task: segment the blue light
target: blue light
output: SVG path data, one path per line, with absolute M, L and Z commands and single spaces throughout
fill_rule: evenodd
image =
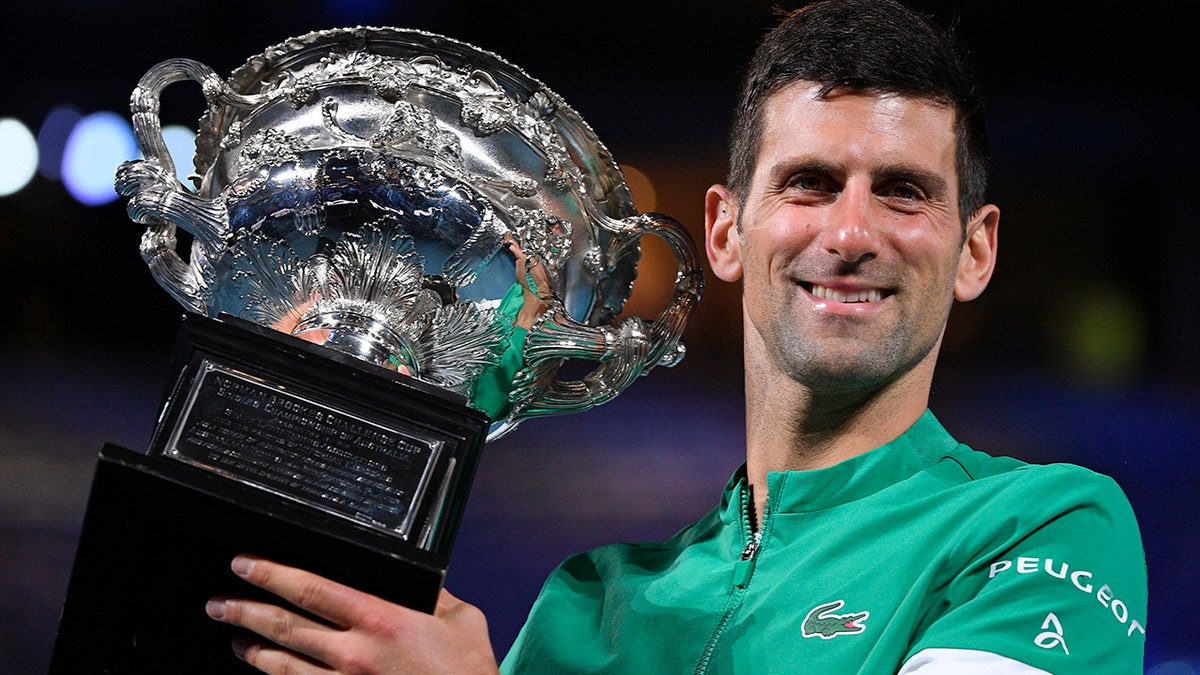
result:
M 39 151 L 38 171 L 45 177 L 51 180 L 60 180 L 63 155 L 67 141 L 72 131 L 82 116 L 80 112 L 70 105 L 59 105 L 51 109 L 38 131 L 37 140 Z
M 1189 662 L 1176 660 L 1158 664 L 1146 671 L 1146 675 L 1197 675 L 1197 670 Z
M 113 201 L 118 197 L 113 186 L 115 171 L 121 162 L 138 157 L 138 149 L 132 129 L 129 123 L 117 113 L 104 111 L 87 115 L 77 123 L 68 138 L 63 152 L 62 179 L 69 193 L 78 201 L 86 205 L 97 206 Z
M 162 136 L 176 169 L 176 176 L 180 182 L 192 189 L 196 186 L 188 178 L 194 169 L 195 141 L 196 133 L 187 127 L 180 125 L 170 125 L 162 128 Z
M 38 151 L 36 141 L 29 129 L 19 120 L 12 118 L 2 118 L 0 122 L 0 182 L 0 196 L 11 195 L 24 187 L 36 172 L 38 160 Z

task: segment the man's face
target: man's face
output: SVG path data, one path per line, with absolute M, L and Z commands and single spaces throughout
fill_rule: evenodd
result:
M 842 93 L 818 101 L 811 83 L 797 81 L 771 97 L 766 104 L 762 141 L 751 183 L 742 199 L 716 188 L 709 194 L 709 253 L 716 273 L 726 279 L 743 278 L 748 368 L 758 362 L 812 389 L 859 389 L 888 383 L 926 359 L 931 367 L 955 295 L 968 300 L 982 291 L 990 275 L 998 211 L 988 206 L 964 230 L 958 209 L 953 110 L 922 99 Z M 721 209 L 727 209 L 734 228 L 722 239 Z M 980 260 L 979 245 L 986 245 L 986 260 Z

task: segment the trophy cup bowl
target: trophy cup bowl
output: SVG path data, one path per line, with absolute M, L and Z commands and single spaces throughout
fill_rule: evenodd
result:
M 227 583 L 221 573 L 233 553 L 250 548 L 424 611 L 433 610 L 480 446 L 528 419 L 580 411 L 607 402 L 656 365 L 674 365 L 684 354 L 680 336 L 700 297 L 704 277 L 688 231 L 666 215 L 637 212 L 619 167 L 588 125 L 556 93 L 494 54 L 437 34 L 393 28 L 356 27 L 313 32 L 268 48 L 223 79 L 202 63 L 186 59 L 166 60 L 146 72 L 131 96 L 132 121 L 144 157 L 120 166 L 115 182 L 133 220 L 146 226 L 139 249 L 153 276 L 186 310 L 172 374 L 148 456 L 106 445 L 96 473 L 55 651 L 55 669 L 175 668 L 184 659 L 209 669 L 223 640 L 197 609 Z M 208 105 L 199 124 L 191 185 L 181 184 L 161 133 L 160 94 L 181 80 L 198 83 Z M 677 263 L 673 297 L 654 319 L 621 315 L 632 288 L 645 233 L 663 239 Z M 562 380 L 560 366 L 582 362 L 583 377 Z
M 691 239 L 680 225 L 664 215 L 637 213 L 620 170 L 588 125 L 553 92 L 498 56 L 442 36 L 411 30 L 363 27 L 310 33 L 267 50 L 222 81 L 205 65 L 185 59 L 168 60 L 146 74 L 132 96 L 133 123 L 145 158 L 124 164 L 116 184 L 134 220 L 147 226 L 140 249 L 156 280 L 189 311 L 212 317 L 227 314 L 282 331 L 462 394 L 493 419 L 488 438 L 498 438 L 526 418 L 577 412 L 608 401 L 653 366 L 674 364 L 683 354 L 680 336 L 702 290 L 703 277 Z M 161 89 L 178 80 L 198 81 L 209 103 L 197 139 L 195 190 L 178 183 L 157 116 Z M 663 238 L 676 258 L 679 270 L 671 303 L 651 322 L 633 316 L 613 324 L 629 296 L 645 233 Z M 597 362 L 593 372 L 574 382 L 556 379 L 559 365 L 567 359 Z M 179 256 L 176 227 L 193 237 L 188 261 Z

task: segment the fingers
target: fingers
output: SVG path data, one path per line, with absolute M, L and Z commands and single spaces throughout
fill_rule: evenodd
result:
M 360 606 L 372 596 L 312 573 L 251 555 L 243 554 L 235 557 L 231 565 L 233 571 L 248 582 L 276 595 L 297 607 L 329 621 L 340 627 L 356 625 L 362 620 Z
M 337 672 L 321 664 L 309 660 L 269 643 L 239 637 L 233 641 L 233 649 L 237 657 L 257 669 L 267 673 L 286 673 L 290 675 L 328 675 Z
M 276 672 L 261 665 L 281 664 L 290 653 L 277 645 L 311 657 L 319 661 L 326 662 L 332 657 L 328 650 L 329 638 L 336 629 L 275 606 L 251 600 L 228 598 L 213 598 L 206 604 L 206 612 L 212 618 L 231 625 L 239 626 L 270 640 L 273 644 L 266 644 L 256 640 L 239 639 L 234 642 L 234 650 L 238 657 L 267 672 Z
M 211 618 L 247 629 L 256 635 L 235 644 L 235 652 L 246 662 L 267 673 L 308 674 L 338 672 L 496 672 L 495 655 L 488 637 L 486 619 L 479 609 L 442 590 L 434 616 L 378 598 L 308 572 L 253 556 L 239 555 L 230 566 L 243 579 L 306 611 L 308 617 L 289 608 L 249 599 L 220 597 L 211 599 L 206 609 Z

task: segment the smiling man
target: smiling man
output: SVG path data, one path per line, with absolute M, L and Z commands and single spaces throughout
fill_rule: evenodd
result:
M 976 298 L 990 282 L 996 259 L 1000 210 L 985 200 L 986 143 L 978 85 L 953 39 L 930 21 L 888 0 L 829 0 L 793 14 L 763 40 L 747 73 L 733 131 L 729 185 L 712 187 L 706 195 L 706 248 L 715 275 L 743 285 L 747 463 L 729 480 L 717 508 L 664 543 L 611 545 L 572 557 L 551 574 L 502 668 L 505 672 L 734 673 L 1141 673 L 1146 623 L 1146 570 L 1137 523 L 1124 494 L 1111 479 L 1073 465 L 1039 466 L 977 452 L 956 441 L 927 408 L 936 359 L 952 304 Z M 342 671 L 469 672 L 494 670 L 482 614 L 446 593 L 432 618 L 268 561 L 239 557 L 233 566 L 243 577 L 326 619 L 328 626 L 274 605 L 222 598 L 209 606 L 213 617 L 248 628 L 269 639 L 240 645 L 245 659 L 268 672 L 308 672 L 299 652 Z
M 728 484 L 720 506 L 665 544 L 608 546 L 568 560 L 549 580 L 505 665 L 513 671 L 606 672 L 1107 673 L 1141 673 L 1145 629 L 1146 571 L 1136 520 L 1121 490 L 1108 478 L 1073 465 L 1034 466 L 977 452 L 955 441 L 927 408 L 938 351 L 953 302 L 973 300 L 987 288 L 996 260 L 1000 209 L 985 201 L 986 141 L 978 88 L 965 58 L 948 35 L 923 18 L 885 0 L 832 0 L 795 13 L 763 40 L 747 73 L 732 137 L 730 183 L 711 187 L 706 198 L 706 248 L 715 275 L 743 286 L 747 460 Z
M 743 280 L 748 437 L 748 471 L 761 513 L 767 470 L 821 468 L 885 443 L 907 429 L 925 409 L 939 345 L 953 299 L 971 300 L 982 292 L 993 271 L 999 211 L 994 205 L 981 205 L 961 219 L 957 200 L 955 110 L 948 105 L 894 93 L 863 93 L 843 87 L 824 93 L 822 84 L 799 80 L 783 87 L 766 101 L 758 161 L 748 185 L 736 192 L 718 185 L 708 192 L 708 252 L 715 274 L 727 281 Z

